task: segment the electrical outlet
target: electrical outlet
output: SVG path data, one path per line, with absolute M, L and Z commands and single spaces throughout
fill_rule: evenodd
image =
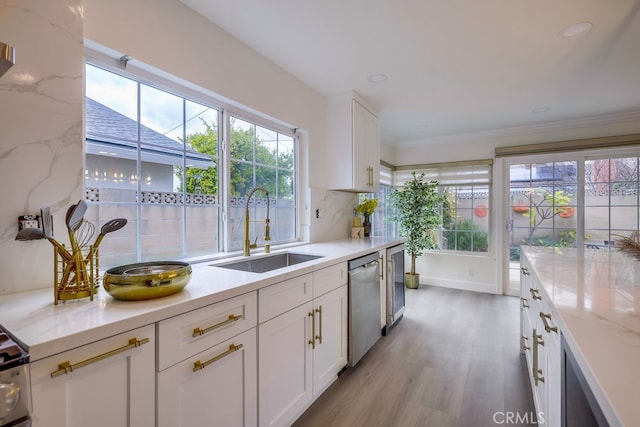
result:
M 18 217 L 18 219 L 19 231 L 26 228 L 40 228 L 39 215 L 22 215 Z

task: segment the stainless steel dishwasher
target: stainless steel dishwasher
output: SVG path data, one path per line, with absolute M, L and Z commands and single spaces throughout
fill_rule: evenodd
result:
M 349 297 L 349 366 L 355 366 L 359 361 L 377 341 L 381 337 L 380 298 L 380 286 L 378 252 L 349 261 L 348 265 Z

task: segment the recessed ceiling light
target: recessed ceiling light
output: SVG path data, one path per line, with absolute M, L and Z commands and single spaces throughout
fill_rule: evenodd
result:
M 531 112 L 535 114 L 538 114 L 546 112 L 550 110 L 552 108 L 548 107 L 540 107 L 533 109 Z
M 379 73 L 377 74 L 373 74 L 368 77 L 368 80 L 373 83 L 380 83 L 386 81 L 388 78 L 388 76 L 384 74 Z
M 578 23 L 570 26 L 561 31 L 559 34 L 562 37 L 567 38 L 579 36 L 587 33 L 593 28 L 593 24 L 589 22 L 581 22 L 583 23 Z

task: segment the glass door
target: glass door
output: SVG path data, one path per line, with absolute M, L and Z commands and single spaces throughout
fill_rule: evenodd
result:
M 508 215 L 507 214 L 509 248 L 508 253 L 509 279 L 508 294 L 518 294 L 520 285 L 520 245 L 556 247 L 576 247 L 576 218 L 578 161 L 560 161 L 560 162 L 514 163 L 509 165 Z

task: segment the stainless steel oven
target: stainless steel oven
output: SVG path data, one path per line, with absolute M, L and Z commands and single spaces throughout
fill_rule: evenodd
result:
M 405 310 L 405 294 L 404 245 L 400 244 L 387 249 L 386 252 L 386 324 L 383 329 L 383 335 L 386 335 L 389 331 L 402 317 Z
M 32 409 L 29 370 L 29 356 L 27 352 L 6 333 L 0 329 L 0 426 L 24 427 L 31 426 L 30 415 Z

